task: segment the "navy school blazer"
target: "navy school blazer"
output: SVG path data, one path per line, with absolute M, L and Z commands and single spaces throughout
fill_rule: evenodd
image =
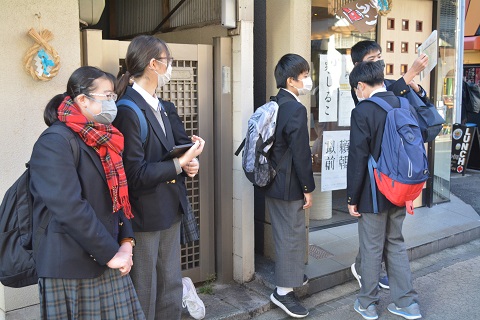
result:
M 43 232 L 44 236 L 34 240 L 34 245 L 38 246 L 34 253 L 38 277 L 79 279 L 99 277 L 107 268 L 106 263 L 113 258 L 119 248 L 119 240 L 134 236 L 131 223 L 125 216 L 122 210 L 112 214 L 113 205 L 101 161 L 94 149 L 86 145 L 77 133 L 73 133 L 79 146 L 78 166 L 75 161 L 70 143 L 67 138 L 57 133 L 49 133 L 49 127 L 42 136 L 35 142 L 30 162 L 30 187 L 33 197 L 33 229 L 37 230 L 41 218 L 49 211 L 52 217 L 47 227 Z M 51 126 L 66 125 L 58 120 Z
M 167 153 L 176 145 L 190 143 L 191 140 L 186 133 L 182 122 L 177 113 L 173 103 L 161 100 L 168 118 L 165 122 L 166 130 L 169 126 L 173 133 L 173 143 L 168 140 L 151 108 L 139 93 L 129 86 L 122 98 L 131 100 L 139 107 L 144 114 L 147 122 L 148 132 L 146 142 L 142 144 L 140 133 L 140 124 L 137 114 L 129 108 L 119 108 L 114 124 L 123 134 L 125 139 L 125 148 L 123 158 L 127 176 L 131 205 L 135 216 L 132 220 L 133 228 L 135 232 L 148 231 L 156 231 L 168 229 L 181 218 L 180 214 L 187 212 L 187 198 L 183 172 L 177 175 L 173 160 L 162 161 Z
M 312 167 L 312 159 L 308 131 L 307 112 L 306 108 L 290 93 L 284 90 L 280 89 L 277 95 L 277 102 L 281 99 L 288 100 L 279 107 L 275 135 L 275 140 L 272 147 L 270 159 L 277 170 L 277 174 L 271 185 L 265 188 L 265 195 L 270 197 L 289 201 L 300 200 L 304 199 L 304 193 L 311 193 L 315 188 Z M 285 159 L 281 160 L 287 151 L 290 150 Z

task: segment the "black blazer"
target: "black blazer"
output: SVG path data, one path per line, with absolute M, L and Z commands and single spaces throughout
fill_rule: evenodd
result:
M 387 91 L 390 91 L 394 93 L 394 95 L 402 97 L 406 97 L 409 95 L 417 95 L 425 104 L 429 103 L 425 90 L 420 86 L 420 94 L 418 94 L 407 85 L 403 77 L 401 77 L 397 80 L 385 79 L 384 81 Z M 353 88 L 351 88 L 351 94 L 356 106 L 358 103 L 358 99 Z
M 38 277 L 64 278 L 77 279 L 99 277 L 107 268 L 106 263 L 113 258 L 119 248 L 119 241 L 124 238 L 133 237 L 133 230 L 130 222 L 125 216 L 122 210 L 112 214 L 113 205 L 102 165 L 98 154 L 90 147 L 85 144 L 78 134 L 74 133 L 79 146 L 79 159 L 77 167 L 70 144 L 65 137 L 57 133 L 49 133 L 49 127 L 35 143 L 30 162 L 30 186 L 33 197 L 33 226 L 36 231 L 41 218 L 49 211 L 52 217 L 34 253 Z M 51 126 L 66 125 L 58 121 Z
M 279 108 L 278 112 L 276 129 L 275 134 L 275 141 L 272 147 L 270 159 L 277 170 L 277 175 L 271 185 L 265 189 L 265 194 L 270 197 L 290 201 L 304 199 L 304 193 L 310 193 L 315 189 L 315 185 L 313 177 L 311 152 L 309 141 L 307 114 L 306 108 L 290 93 L 282 89 L 280 89 L 277 95 L 277 101 L 281 102 L 287 100 Z M 287 151 L 289 149 L 289 153 L 281 162 L 278 168 L 278 164 Z M 287 174 L 289 168 L 291 170 L 290 179 L 287 179 Z
M 371 187 L 367 164 L 371 153 L 376 161 L 380 155 L 381 145 L 386 119 L 386 112 L 379 106 L 372 102 L 366 101 L 353 109 L 351 115 L 350 145 L 349 150 L 347 172 L 347 203 L 353 205 L 357 205 L 358 212 L 363 213 L 372 213 L 373 211 Z M 393 107 L 400 107 L 400 103 L 397 97 L 390 91 L 376 93 L 374 96 L 383 99 Z M 377 195 L 379 212 L 395 206 L 377 189 Z
M 155 231 L 168 229 L 173 224 L 180 221 L 181 214 L 187 211 L 187 199 L 183 173 L 177 175 L 173 160 L 162 161 L 167 153 L 175 145 L 185 144 L 191 142 L 176 111 L 175 107 L 172 103 L 161 100 L 169 119 L 163 118 L 167 132 L 171 129 L 173 133 L 173 139 L 168 140 L 151 108 L 141 95 L 129 86 L 122 98 L 131 100 L 141 109 L 147 119 L 148 133 L 146 142 L 143 146 L 140 135 L 140 124 L 137 114 L 129 108 L 119 108 L 114 124 L 123 134 L 125 139 L 125 149 L 123 157 L 128 182 L 131 205 L 135 216 L 132 221 L 134 231 Z

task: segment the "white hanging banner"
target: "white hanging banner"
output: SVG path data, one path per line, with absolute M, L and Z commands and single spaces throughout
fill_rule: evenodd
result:
M 323 132 L 322 164 L 321 175 L 321 191 L 338 190 L 346 189 L 348 155 L 350 139 L 350 130 L 342 130 L 340 131 L 327 131 Z
M 342 67 L 341 69 L 342 59 L 340 52 L 339 56 L 334 54 L 320 55 L 319 89 L 319 122 L 332 122 L 337 121 L 338 103 L 338 90 Z
M 338 124 L 340 126 L 350 126 L 351 111 L 355 108 L 354 100 L 353 99 L 351 94 L 351 90 L 339 90 L 339 110 L 338 115 L 339 113 Z

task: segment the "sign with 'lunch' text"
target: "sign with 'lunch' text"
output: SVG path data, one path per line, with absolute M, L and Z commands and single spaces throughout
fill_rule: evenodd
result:
M 464 172 L 467 167 L 468 162 L 474 139 L 475 134 L 477 134 L 477 127 L 472 127 L 459 124 L 453 124 L 452 139 L 451 164 L 451 171 L 464 174 Z

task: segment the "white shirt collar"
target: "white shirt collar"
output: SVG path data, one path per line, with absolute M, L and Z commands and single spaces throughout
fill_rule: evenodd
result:
M 148 92 L 139 85 L 134 82 L 131 88 L 138 92 L 147 103 L 156 111 L 158 111 L 159 105 L 159 101 L 157 96 L 156 95 L 156 94 L 153 96 L 148 93 Z
M 383 87 L 377 89 L 373 91 L 372 92 L 370 95 L 371 98 L 374 94 L 381 92 L 385 92 L 387 91 L 385 87 L 381 86 Z
M 285 88 L 280 88 L 288 92 L 294 97 L 295 97 L 297 101 L 301 103 L 301 102 L 297 95 L 292 92 L 289 90 Z

